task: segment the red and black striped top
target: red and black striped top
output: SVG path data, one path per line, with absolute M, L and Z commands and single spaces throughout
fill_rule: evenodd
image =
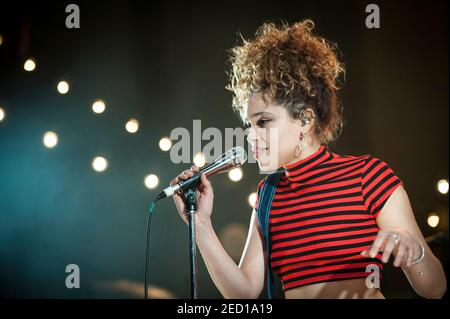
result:
M 379 230 L 376 222 L 376 218 L 393 191 L 403 182 L 386 163 L 370 155 L 354 156 L 341 156 L 330 151 L 322 145 L 314 154 L 284 167 L 285 171 L 276 190 L 270 213 L 269 226 L 271 245 L 270 263 L 272 268 L 282 281 L 284 290 L 314 283 L 365 277 L 373 272 L 373 266 L 377 266 L 381 273 L 382 266 L 380 253 L 376 258 L 367 258 L 359 254 L 365 249 L 370 248 Z M 258 195 L 263 184 L 263 179 L 258 186 Z

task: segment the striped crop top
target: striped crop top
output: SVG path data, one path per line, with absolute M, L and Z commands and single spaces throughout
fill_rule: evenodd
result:
M 382 274 L 381 254 L 373 258 L 367 258 L 359 254 L 365 249 L 370 248 L 379 230 L 376 222 L 376 218 L 392 193 L 398 186 L 403 185 L 402 181 L 386 163 L 370 155 L 354 156 L 341 156 L 330 151 L 322 145 L 314 154 L 284 167 L 285 171 L 278 184 L 271 208 L 269 220 L 269 232 L 271 249 L 270 258 L 271 267 L 281 280 L 284 290 L 290 289 L 314 283 L 366 277 L 372 273 L 373 268 L 368 265 L 376 265 Z M 258 196 L 263 184 L 263 179 L 258 186 Z M 258 199 L 255 206 L 257 210 Z

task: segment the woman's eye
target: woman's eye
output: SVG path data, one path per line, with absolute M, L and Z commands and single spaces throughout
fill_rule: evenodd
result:
M 258 125 L 256 126 L 263 127 L 269 122 L 271 121 L 269 120 L 263 119 L 259 119 L 261 120 L 258 120 L 256 124 Z

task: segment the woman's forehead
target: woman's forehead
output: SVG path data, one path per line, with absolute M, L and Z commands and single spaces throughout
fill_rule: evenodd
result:
M 251 119 L 251 116 L 256 113 L 263 112 L 263 111 L 270 112 L 273 107 L 273 106 L 262 98 L 261 94 L 255 93 L 249 97 L 245 110 L 248 119 Z

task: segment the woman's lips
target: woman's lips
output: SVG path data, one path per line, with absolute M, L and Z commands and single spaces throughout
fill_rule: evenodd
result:
M 255 159 L 259 159 L 258 158 L 263 152 L 267 150 L 266 148 L 262 148 L 258 147 L 259 148 L 252 148 L 252 150 L 254 154 Z

